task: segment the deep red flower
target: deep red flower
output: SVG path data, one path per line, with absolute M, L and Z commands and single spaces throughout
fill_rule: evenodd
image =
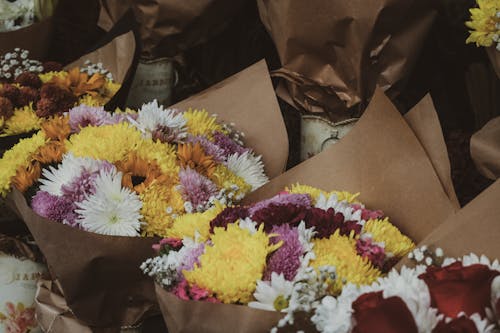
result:
M 34 73 L 30 72 L 22 72 L 14 81 L 22 86 L 31 87 L 37 89 L 41 87 L 42 86 L 42 82 L 38 75 Z
M 21 87 L 20 89 L 20 93 L 18 99 L 19 104 L 24 106 L 25 105 L 29 105 L 29 103 L 33 102 L 35 104 L 39 97 L 38 90 L 31 87 Z
M 14 107 L 18 107 L 23 105 L 18 105 L 18 100 L 20 92 L 18 88 L 16 86 L 8 84 L 4 84 L 0 90 L 0 96 L 6 98 L 10 100 Z
M 270 205 L 257 211 L 253 214 L 252 219 L 260 225 L 260 224 L 264 223 L 265 227 L 264 228 L 267 233 L 276 225 L 289 224 L 293 226 L 297 225 L 306 218 L 307 208 L 299 205 L 289 204 L 284 204 L 278 205 L 274 204 L 270 204 Z
M 352 230 L 358 235 L 361 231 L 361 226 L 354 221 L 345 221 L 343 213 L 337 212 L 332 208 L 325 210 L 313 207 L 308 209 L 304 220 L 307 228 L 315 227 L 316 234 L 315 238 L 327 238 L 338 229 L 341 235 L 348 235 Z
M 428 268 L 426 273 L 421 274 L 419 278 L 423 279 L 428 286 L 431 297 L 432 306 L 436 308 L 447 317 L 455 318 L 461 311 L 470 316 L 475 313 L 479 313 L 484 319 L 485 315 L 485 308 L 490 306 L 491 298 L 491 282 L 500 272 L 491 270 L 487 266 L 479 264 L 464 267 L 461 262 L 456 262 L 446 267 L 436 267 L 432 266 Z
M 6 120 L 9 119 L 14 113 L 14 109 L 13 105 L 9 99 L 5 97 L 0 96 L 0 117 L 3 117 L 5 121 Z
M 376 267 L 383 270 L 386 255 L 385 254 L 385 249 L 376 244 L 373 243 L 372 239 L 358 239 L 356 242 L 356 248 L 357 254 L 364 258 L 366 258 Z
M 35 112 L 37 116 L 41 118 L 48 117 L 52 116 L 58 113 L 59 109 L 58 105 L 57 104 L 54 100 L 45 98 L 41 98 L 37 103 L 36 106 L 36 110 Z
M 249 216 L 248 209 L 244 207 L 240 207 L 236 206 L 237 207 L 227 207 L 214 218 L 210 223 L 210 231 L 212 234 L 215 227 L 222 227 L 227 228 L 227 225 L 235 222 L 240 219 L 243 219 Z
M 384 298 L 382 292 L 372 292 L 361 295 L 353 304 L 352 308 L 354 311 L 353 316 L 357 325 L 352 332 L 357 333 L 418 333 L 418 331 L 414 318 L 404 301 L 398 297 L 394 297 Z
M 447 323 L 441 320 L 433 330 L 432 333 L 478 333 L 477 329 L 473 321 L 467 317 L 461 316 L 463 317 L 456 318 Z

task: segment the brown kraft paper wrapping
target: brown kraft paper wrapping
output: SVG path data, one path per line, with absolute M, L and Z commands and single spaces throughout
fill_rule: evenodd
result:
M 450 257 L 462 256 L 472 252 L 478 255 L 485 255 L 492 259 L 500 259 L 500 228 L 499 224 L 500 208 L 500 181 L 499 179 L 456 214 L 450 217 L 438 227 L 427 237 L 420 242 L 419 246 L 425 245 L 443 248 L 445 256 Z
M 159 240 L 154 238 L 104 236 L 84 231 L 45 219 L 35 214 L 28 206 L 24 197 L 19 191 L 13 190 L 7 198 L 25 222 L 46 258 L 54 276 L 59 282 L 68 306 L 77 318 L 87 325 L 100 328 L 126 326 L 135 324 L 146 316 L 155 312 L 157 306 L 152 280 L 141 272 L 139 268 L 140 264 L 153 254 L 151 246 Z M 205 107 L 208 112 L 217 112 L 222 120 L 236 123 L 238 128 L 246 133 L 245 142 L 258 153 L 263 154 L 269 176 L 276 176 L 282 172 L 286 162 L 288 146 L 286 132 L 265 62 L 262 61 L 199 94 L 177 105 L 177 107 Z M 258 123 L 248 121 L 253 117 L 262 121 Z
M 284 0 L 280 1 L 257 0 L 261 19 L 274 41 L 283 67 L 275 74 L 284 78 L 288 89 L 284 94 L 290 94 L 297 109 L 308 112 L 326 112 L 332 121 L 338 121 L 355 116 L 359 116 L 359 110 L 352 112 L 347 109 L 360 103 L 364 106 L 378 84 L 383 90 L 390 90 L 389 96 L 395 96 L 414 65 L 424 41 L 436 15 L 432 0 L 374 0 L 370 1 L 356 0 L 347 1 L 335 0 L 300 1 Z
M 496 117 L 488 122 L 485 126 L 471 137 L 470 144 L 470 149 L 472 158 L 479 172 L 486 177 L 494 180 L 500 177 L 500 117 Z
M 139 25 L 143 54 L 147 57 L 168 56 L 172 57 L 196 45 L 206 41 L 226 27 L 234 15 L 243 8 L 245 0 L 137 0 L 132 2 L 125 0 L 101 0 L 101 11 L 98 23 L 100 27 L 106 29 L 110 26 L 112 21 L 117 19 L 128 7 L 132 7 L 136 19 Z
M 492 47 L 486 48 L 486 51 L 490 60 L 491 63 L 499 79 L 500 79 L 500 51 L 498 51 L 493 45 Z
M 425 151 L 405 121 L 381 90 L 377 88 L 371 103 L 364 114 L 353 129 L 339 142 L 310 159 L 274 179 L 244 199 L 247 204 L 271 197 L 288 185 L 299 182 L 326 190 L 344 190 L 361 193 L 360 199 L 368 208 L 381 209 L 401 231 L 417 242 L 425 237 L 456 210 L 456 206 L 448 196 Z M 157 285 L 156 292 L 160 306 L 170 333 L 199 332 L 267 332 L 276 325 L 280 317 L 279 313 L 253 309 L 243 306 L 181 300 Z
M 52 37 L 53 24 L 51 19 L 46 19 L 31 25 L 14 31 L 0 32 L 0 56 L 7 52 L 14 50 L 14 48 L 21 48 L 30 51 L 30 59 L 40 59 L 44 60 L 46 58 Z

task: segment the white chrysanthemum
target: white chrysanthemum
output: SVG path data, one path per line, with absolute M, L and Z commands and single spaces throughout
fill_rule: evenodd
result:
M 298 226 L 298 237 L 303 249 L 305 253 L 306 252 L 312 251 L 314 245 L 312 241 L 313 236 L 316 234 L 314 227 L 310 228 L 307 228 L 304 221 L 301 221 Z
M 256 301 L 248 303 L 248 306 L 254 308 L 271 311 L 278 311 L 285 312 L 288 307 L 288 301 L 293 289 L 293 284 L 291 281 L 287 281 L 282 273 L 278 275 L 278 274 L 272 271 L 271 277 L 271 281 L 257 281 L 257 286 L 254 295 Z
M 81 175 L 82 171 L 95 172 L 99 170 L 102 166 L 103 161 L 96 160 L 86 157 L 75 157 L 72 153 L 68 153 L 63 156 L 62 162 L 55 169 L 53 166 L 49 166 L 49 168 L 42 171 L 42 175 L 45 179 L 42 178 L 38 181 L 41 183 L 40 190 L 45 191 L 53 195 L 60 196 L 62 195 L 61 188 L 63 185 L 67 185 L 76 177 Z
M 142 203 L 136 193 L 128 189 L 121 186 L 122 176 L 121 172 L 101 170 L 95 182 L 96 189 L 95 193 L 89 196 L 83 201 L 77 204 L 78 209 L 74 211 L 80 215 L 78 221 L 84 229 L 93 232 L 106 235 L 119 236 L 139 236 L 141 213 Z
M 257 231 L 257 223 L 249 218 L 247 216 L 247 218 L 239 220 L 239 226 L 241 229 L 245 229 L 249 231 L 251 234 L 255 234 Z
M 132 121 L 132 124 L 142 131 L 147 138 L 151 138 L 153 132 L 161 128 L 166 128 L 177 131 L 179 132 L 178 136 L 186 136 L 186 130 L 185 126 L 187 122 L 182 113 L 174 109 L 164 109 L 162 105 L 159 105 L 156 99 L 154 101 L 144 104 L 138 112 L 138 116 L 136 121 Z
M 247 151 L 242 154 L 234 154 L 229 156 L 227 162 L 227 168 L 240 177 L 247 183 L 252 186 L 252 190 L 256 189 L 267 183 L 269 179 L 265 174 L 264 170 L 264 166 L 261 160 L 261 156 L 255 156 L 250 152 Z
M 321 192 L 316 202 L 315 207 L 325 210 L 332 208 L 337 212 L 343 213 L 345 221 L 355 221 L 360 222 L 362 221 L 361 217 L 362 211 L 360 210 L 354 210 L 347 200 L 339 201 L 337 195 L 335 194 L 330 195 L 328 198 Z

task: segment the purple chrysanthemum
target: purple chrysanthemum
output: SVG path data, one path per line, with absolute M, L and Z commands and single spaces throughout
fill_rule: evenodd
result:
M 361 217 L 362 219 L 367 221 L 371 219 L 380 219 L 384 217 L 384 215 L 383 211 L 379 210 L 372 211 L 363 207 L 359 204 L 352 204 L 351 206 L 354 210 L 355 211 L 361 210 Z
M 222 148 L 210 141 L 205 137 L 199 136 L 189 136 L 187 140 L 188 143 L 200 143 L 203 149 L 206 154 L 212 156 L 215 162 L 220 163 L 224 162 L 226 159 L 225 152 Z
M 240 219 L 244 219 L 248 217 L 249 213 L 247 208 L 238 206 L 233 207 L 227 207 L 214 218 L 210 223 L 210 231 L 212 234 L 215 227 L 222 227 L 226 228 L 228 224 L 233 223 Z
M 181 170 L 179 173 L 180 187 L 180 192 L 184 200 L 191 203 L 195 209 L 198 205 L 204 206 L 208 201 L 210 197 L 216 195 L 217 191 L 217 187 L 212 181 L 200 174 L 194 170 L 189 168 Z
M 301 243 L 300 244 L 298 229 L 286 224 L 279 226 L 274 226 L 271 231 L 271 234 L 277 234 L 278 236 L 271 238 L 271 243 L 275 244 L 283 240 L 283 245 L 270 255 L 264 276 L 264 280 L 271 280 L 271 273 L 275 272 L 280 275 L 282 272 L 286 280 L 292 281 L 294 278 L 300 265 L 300 258 L 303 254 L 304 250 Z
M 33 210 L 39 215 L 46 218 L 59 222 L 75 226 L 76 222 L 77 215 L 74 211 L 76 207 L 73 202 L 65 198 L 52 195 L 47 192 L 43 191 L 38 191 L 32 199 L 31 205 Z
M 73 179 L 69 184 L 65 184 L 60 187 L 64 197 L 71 201 L 76 202 L 80 202 L 85 199 L 86 195 L 90 195 L 95 193 L 95 180 L 99 173 L 97 172 L 90 172 L 86 170 L 83 170 L 80 176 Z
M 82 104 L 73 108 L 69 110 L 69 124 L 72 132 L 78 133 L 80 129 L 90 125 L 95 126 L 99 126 L 107 124 L 111 124 L 115 122 L 112 118 L 110 114 L 105 111 L 103 107 L 93 107 Z
M 199 258 L 204 252 L 205 248 L 205 243 L 200 243 L 199 246 L 193 249 L 188 253 L 185 255 L 181 264 L 178 268 L 178 273 L 181 274 L 183 270 L 189 271 L 193 269 L 195 264 L 200 265 Z
M 385 249 L 377 244 L 373 243 L 372 239 L 367 238 L 365 239 L 358 239 L 356 242 L 356 248 L 357 252 L 361 257 L 366 258 L 376 267 L 380 269 L 384 269 L 385 253 Z
M 291 204 L 299 206 L 307 207 L 311 207 L 311 197 L 307 194 L 299 194 L 281 193 L 269 199 L 261 201 L 253 205 L 249 210 L 250 214 L 252 215 L 259 210 L 267 207 L 271 204 L 280 205 Z
M 223 150 L 225 155 L 228 156 L 233 154 L 237 154 L 241 155 L 248 151 L 249 151 L 249 149 L 242 146 L 237 143 L 229 137 L 226 135 L 220 132 L 215 132 L 213 136 L 214 142 L 217 146 L 218 146 Z

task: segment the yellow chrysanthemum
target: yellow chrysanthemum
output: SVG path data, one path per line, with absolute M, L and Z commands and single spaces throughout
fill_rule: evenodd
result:
M 367 221 L 363 231 L 371 234 L 375 242 L 383 242 L 385 245 L 385 250 L 395 255 L 396 257 L 401 258 L 407 255 L 415 246 L 411 239 L 401 233 L 398 228 L 391 224 L 386 216 L 386 218 L 382 220 L 379 219 Z
M 491 47 L 495 41 L 493 36 L 500 35 L 500 30 L 497 26 L 500 22 L 500 17 L 498 16 L 500 12 L 500 0 L 477 0 L 478 8 L 474 8 L 470 9 L 471 17 L 470 21 L 466 22 L 466 26 L 473 30 L 470 32 L 470 36 L 467 38 L 466 43 L 474 43 L 478 46 Z
M 345 191 L 334 191 L 328 192 L 311 186 L 298 184 L 294 184 L 289 188 L 288 186 L 286 189 L 287 192 L 297 194 L 309 194 L 313 200 L 314 205 L 321 194 L 322 194 L 327 198 L 334 194 L 337 195 L 338 201 L 346 201 L 350 203 L 355 203 L 357 198 L 359 195 L 359 193 L 352 194 L 352 193 Z
M 94 126 L 88 126 L 84 128 L 77 134 L 72 135 L 67 143 L 68 152 L 72 152 L 75 156 L 82 157 L 91 157 L 95 159 L 99 159 L 106 160 L 113 163 L 124 158 L 128 152 L 137 148 L 143 141 L 141 133 L 132 126 L 126 123 L 120 123 L 116 124 L 96 127 Z
M 41 119 L 37 116 L 32 107 L 31 102 L 30 104 L 21 108 L 17 108 L 14 112 L 13 116 L 7 120 L 4 124 L 3 135 L 13 135 L 22 133 L 26 133 L 35 130 L 40 129 Z
M 197 231 L 198 232 L 200 241 L 204 241 L 209 238 L 210 230 L 210 221 L 214 219 L 225 207 L 217 203 L 213 208 L 201 213 L 191 213 L 178 216 L 174 221 L 171 227 L 167 232 L 167 237 L 180 238 L 189 237 L 194 238 Z
M 253 235 L 247 229 L 242 229 L 236 224 L 229 224 L 226 231 L 222 228 L 215 228 L 214 233 L 211 238 L 212 246 L 206 246 L 205 253 L 200 256 L 200 266 L 196 265 L 192 271 L 184 271 L 184 276 L 190 285 L 196 285 L 211 291 L 224 303 L 240 303 L 245 304 L 252 300 L 256 285 L 256 281 L 261 279 L 265 268 L 267 255 L 277 248 L 282 244 L 269 245 L 269 237 L 263 230 L 263 225 Z
M 190 109 L 184 113 L 184 117 L 187 123 L 186 123 L 189 133 L 195 136 L 205 136 L 211 139 L 213 132 L 218 131 L 223 131 L 222 125 L 218 124 L 215 116 L 211 115 L 203 109 L 204 110 L 194 110 Z
M 118 91 L 121 87 L 121 84 L 117 83 L 107 79 L 105 85 L 104 83 L 103 91 L 103 95 L 108 97 L 109 99 L 113 97 Z
M 3 197 L 9 192 L 12 178 L 15 175 L 18 168 L 25 165 L 30 161 L 33 154 L 46 143 L 44 132 L 40 131 L 30 138 L 20 140 L 16 145 L 4 153 L 3 157 L 0 160 L 0 193 Z
M 167 236 L 167 231 L 172 225 L 175 214 L 180 214 L 184 212 L 183 202 L 184 202 L 181 196 L 172 186 L 168 186 L 161 184 L 153 184 L 145 189 L 140 195 L 140 198 L 143 204 L 141 209 L 141 213 L 146 224 L 143 227 L 143 236 L 155 236 L 153 235 L 163 236 Z
M 137 114 L 137 111 L 134 110 L 127 107 L 127 108 L 124 109 L 126 110 L 119 109 L 121 108 L 116 108 L 114 112 L 116 114 Z
M 85 105 L 95 107 L 102 106 L 106 103 L 103 104 L 101 100 L 98 99 L 93 97 L 92 95 L 86 94 L 79 98 L 78 103 L 80 105 Z
M 344 283 L 353 283 L 359 285 L 366 285 L 371 283 L 381 276 L 381 272 L 371 264 L 369 260 L 358 255 L 356 249 L 356 242 L 354 238 L 346 236 L 341 236 L 338 230 L 328 238 L 313 240 L 314 245 L 313 250 L 317 257 L 311 262 L 311 266 L 317 269 L 322 266 L 334 266 L 336 269 L 337 278 L 330 287 L 330 293 L 335 294 L 340 292 Z
M 210 179 L 216 184 L 218 188 L 223 188 L 229 191 L 234 192 L 233 187 L 237 185 L 238 189 L 235 193 L 235 197 L 242 197 L 251 191 L 252 187 L 242 178 L 238 176 L 226 167 L 225 165 L 220 164 L 216 166 L 215 170 L 211 176 Z
M 174 146 L 167 143 L 163 143 L 158 141 L 154 142 L 150 140 L 141 140 L 139 144 L 136 148 L 137 155 L 142 158 L 146 160 L 151 160 L 156 162 L 162 172 L 172 178 L 172 183 L 177 182 L 179 167 L 176 160 L 176 149 Z
M 53 71 L 51 72 L 43 73 L 38 75 L 42 82 L 45 83 L 46 83 L 50 81 L 55 77 L 58 77 L 62 79 L 66 78 L 66 77 L 68 74 L 68 72 L 64 71 L 55 72 Z

